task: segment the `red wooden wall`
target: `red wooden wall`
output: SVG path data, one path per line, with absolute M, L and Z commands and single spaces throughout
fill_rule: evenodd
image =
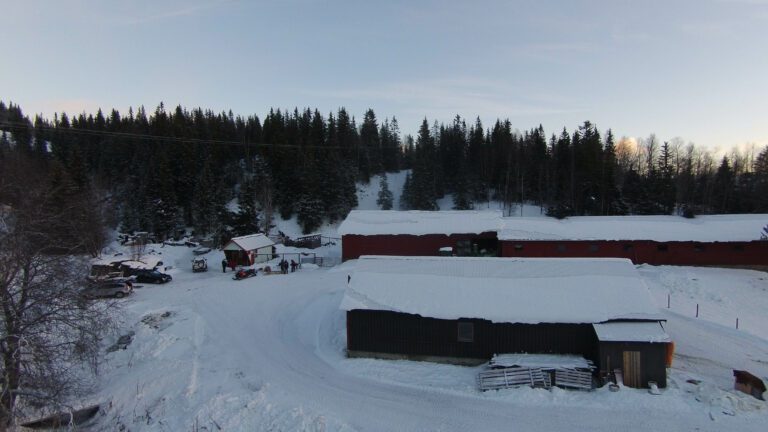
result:
M 437 256 L 440 247 L 455 247 L 458 240 L 496 239 L 495 231 L 478 234 L 457 234 L 447 235 L 439 234 L 419 235 L 373 235 L 369 236 L 357 235 L 342 235 L 342 260 L 356 259 L 363 255 L 412 256 Z
M 631 259 L 635 264 L 644 263 L 658 265 L 717 265 L 740 266 L 768 266 L 768 241 L 738 242 L 666 242 L 644 241 L 520 241 L 506 240 L 500 242 L 501 257 L 615 257 Z

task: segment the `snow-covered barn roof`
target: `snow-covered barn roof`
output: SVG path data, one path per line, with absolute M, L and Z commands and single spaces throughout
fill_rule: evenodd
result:
M 460 233 L 469 234 L 477 234 L 485 232 L 498 232 L 502 227 L 503 220 L 501 211 L 389 211 L 367 210 L 352 210 L 338 229 L 338 235 L 395 235 L 399 234 L 412 235 L 444 234 L 448 235 Z
M 561 258 L 497 258 L 364 256 L 357 260 L 350 284 L 340 306 L 344 310 L 362 309 L 395 311 L 442 319 L 477 318 L 498 322 L 519 323 L 597 323 L 619 319 L 660 319 L 647 287 L 629 260 L 623 259 Z
M 235 237 L 230 240 L 224 248 L 224 250 L 237 250 L 241 249 L 246 251 L 255 250 L 274 245 L 273 241 L 263 234 L 254 234 L 246 236 Z
M 690 219 L 674 216 L 593 216 L 571 217 L 561 220 L 550 218 L 504 218 L 504 225 L 498 236 L 500 240 L 648 240 L 667 242 L 672 241 L 692 241 L 705 242 L 746 241 L 759 240 L 762 228 L 768 223 L 768 214 L 742 214 L 740 215 L 705 215 Z
M 545 217 L 503 217 L 501 211 L 401 211 L 353 210 L 338 228 L 338 235 L 379 235 L 478 234 L 484 232 L 498 232 L 498 240 L 618 240 L 691 241 L 707 242 L 726 241 L 746 241 L 759 240 L 763 228 L 768 222 L 768 214 L 707 215 L 689 219 L 676 216 L 592 216 L 572 217 L 561 220 Z
M 667 342 L 672 341 L 659 322 L 609 322 L 611 323 L 592 324 L 599 341 L 608 342 Z

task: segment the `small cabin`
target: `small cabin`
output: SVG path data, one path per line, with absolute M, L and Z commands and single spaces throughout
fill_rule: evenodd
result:
M 275 252 L 275 243 L 263 234 L 254 234 L 250 235 L 232 238 L 224 247 L 223 249 L 227 262 L 231 265 L 247 266 L 268 261 L 272 259 Z

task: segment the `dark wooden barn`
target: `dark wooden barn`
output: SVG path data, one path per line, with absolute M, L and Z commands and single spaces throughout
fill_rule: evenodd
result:
M 433 257 L 361 257 L 341 307 L 347 311 L 347 352 L 352 357 L 402 358 L 463 364 L 478 364 L 489 360 L 494 354 L 517 353 L 576 354 L 592 361 L 602 376 L 607 376 L 615 369 L 622 369 L 629 378 L 625 383 L 634 387 L 645 387 L 650 380 L 666 387 L 666 355 L 670 339 L 663 330 L 648 290 L 629 261 L 612 259 L 520 259 Z

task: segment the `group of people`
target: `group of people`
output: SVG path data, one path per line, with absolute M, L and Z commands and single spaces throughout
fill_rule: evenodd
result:
M 295 272 L 299 265 L 295 260 L 291 259 L 290 263 L 284 259 L 279 262 L 281 273 L 287 274 L 290 266 L 290 272 Z M 235 268 L 234 264 L 229 262 L 224 258 L 221 263 L 222 267 L 222 272 L 226 272 L 228 266 L 232 267 L 233 272 Z
M 295 260 L 291 259 L 290 263 L 284 259 L 283 258 L 280 262 L 280 267 L 281 271 L 284 275 L 288 273 L 288 268 L 290 267 L 291 272 L 295 272 L 298 266 L 298 264 Z

